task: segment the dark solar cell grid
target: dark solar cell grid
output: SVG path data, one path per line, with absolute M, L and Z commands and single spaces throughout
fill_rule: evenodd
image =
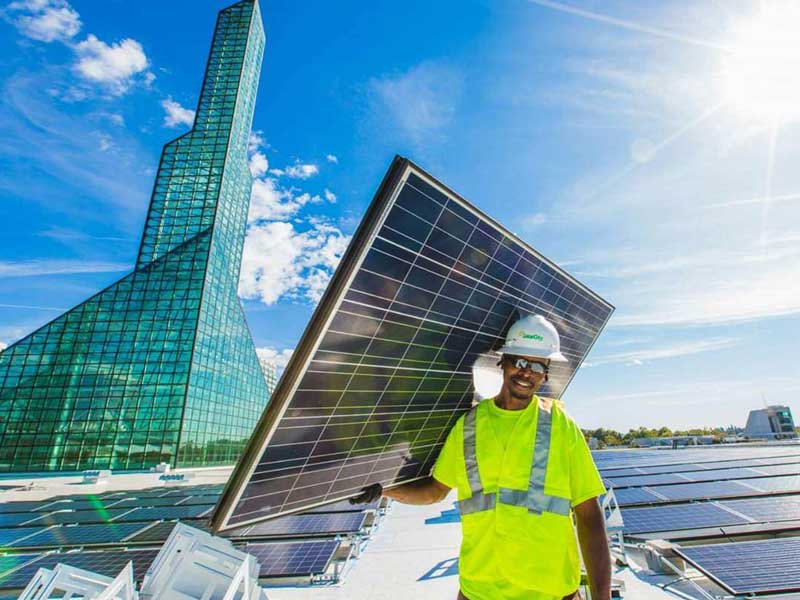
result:
M 157 555 L 158 550 L 133 550 L 131 551 L 82 552 L 75 552 L 40 555 L 38 559 L 27 565 L 0 578 L 0 589 L 16 589 L 23 588 L 28 584 L 39 568 L 51 569 L 60 563 L 87 570 L 111 577 L 116 577 L 129 561 L 133 561 L 134 577 L 137 582 L 141 582 L 147 570 Z M 26 555 L 30 558 L 38 555 Z
M 616 489 L 632 487 L 641 487 L 654 485 L 686 483 L 690 480 L 678 474 L 658 474 L 656 475 L 641 475 L 630 477 L 619 477 L 605 478 L 605 481 Z
M 750 522 L 745 519 L 731 513 L 711 503 L 690 504 L 637 508 L 623 508 L 621 512 L 624 520 L 624 530 L 626 534 L 647 533 L 675 530 L 691 529 L 729 525 L 744 524 Z
M 328 513 L 343 512 L 360 512 L 368 510 L 376 510 L 380 503 L 380 499 L 379 499 L 367 504 L 352 505 L 348 500 L 344 500 L 314 508 L 304 512 L 303 514 Z
M 212 510 L 215 505 L 197 505 L 193 506 L 180 506 L 148 508 L 139 508 L 117 518 L 114 522 L 136 522 L 149 521 L 161 519 L 178 519 L 185 520 L 198 519 Z
M 779 492 L 800 491 L 800 475 L 786 476 L 769 477 L 747 480 L 746 483 L 755 487 L 765 492 Z
M 29 501 L 9 502 L 0 504 L 0 513 L 5 514 L 11 513 L 32 512 L 46 512 L 48 507 L 53 506 L 54 504 L 53 500 L 45 500 L 43 501 Z
M 324 541 L 259 544 L 249 544 L 242 549 L 256 557 L 260 565 L 259 578 L 316 575 L 325 573 L 332 557 L 339 545 L 337 541 L 324 540 Z
M 13 542 L 17 541 L 24 537 L 43 531 L 41 527 L 15 527 L 17 528 L 0 529 L 0 547 L 7 546 L 11 546 Z
M 787 538 L 757 541 L 728 543 L 679 548 L 679 552 L 701 570 L 720 583 L 732 593 L 741 594 L 789 592 L 800 590 L 800 562 L 797 558 L 800 554 L 800 538 Z
M 174 496 L 172 497 L 133 497 L 124 505 L 134 507 L 159 507 L 163 506 L 168 507 L 173 507 L 178 505 L 189 496 Z
M 603 477 L 623 477 L 634 476 L 643 474 L 642 470 L 635 468 L 625 468 L 621 469 L 598 469 Z
M 0 556 L 0 588 L 2 590 L 5 577 L 8 573 L 37 558 L 41 555 L 37 554 L 11 554 L 9 555 Z
M 43 526 L 61 524 L 84 524 L 107 523 L 116 518 L 132 510 L 131 508 L 126 508 L 116 509 L 112 508 L 107 510 L 91 510 L 63 511 L 46 514 L 41 516 L 32 523 L 32 525 Z
M 473 401 L 471 367 L 479 356 L 500 346 L 507 328 L 521 314 L 540 313 L 551 319 L 561 334 L 562 348 L 570 363 L 554 365 L 541 394 L 559 398 L 613 310 L 611 306 L 460 199 L 411 172 L 406 183 L 399 180 L 409 164 L 399 161 L 391 169 L 386 186 L 378 195 L 307 331 L 269 405 L 262 427 L 252 438 L 251 462 L 240 466 L 224 504 L 229 527 L 346 498 L 370 483 L 400 483 L 429 473 L 450 428 Z
M 28 512 L 12 513 L 4 513 L 0 512 L 0 527 L 12 527 L 24 524 L 26 522 L 36 518 L 37 514 Z
M 640 488 L 624 488 L 619 490 L 615 489 L 614 491 L 617 501 L 620 506 L 661 502 L 663 502 L 663 498 L 650 491 Z
M 200 496 L 192 496 L 182 500 L 179 503 L 180 506 L 203 505 L 216 505 L 219 498 L 218 494 L 214 496 L 208 495 L 202 495 Z
M 63 509 L 74 510 L 97 510 L 114 508 L 117 509 L 127 507 L 131 508 L 134 506 L 129 499 L 124 497 L 120 498 L 115 497 L 103 500 L 98 498 L 92 499 L 81 499 L 77 500 L 60 502 L 55 505 L 46 507 L 43 512 L 48 512 L 52 510 L 59 510 Z
M 800 474 L 800 463 L 796 463 L 794 464 L 772 465 L 765 465 L 753 467 L 764 475 L 776 476 L 777 475 L 796 475 Z
M 241 537 L 257 537 L 305 535 L 326 535 L 356 533 L 362 528 L 366 516 L 362 513 L 330 513 L 323 514 L 291 515 L 275 519 L 246 528 L 242 528 Z
M 37 534 L 23 540 L 18 540 L 6 545 L 16 548 L 25 547 L 52 548 L 104 544 L 120 543 L 127 537 L 142 529 L 144 524 L 110 523 L 112 524 L 103 524 L 54 527 L 41 531 Z
M 800 496 L 779 496 L 777 497 L 767 497 L 720 501 L 716 504 L 728 507 L 753 519 L 757 522 L 772 522 L 790 520 L 800 520 Z
M 737 481 L 718 481 L 720 482 L 694 483 L 658 486 L 657 492 L 669 500 L 691 500 L 720 498 L 752 495 L 756 495 L 760 492 Z

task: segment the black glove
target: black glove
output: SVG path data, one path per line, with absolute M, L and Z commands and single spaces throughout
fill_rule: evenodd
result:
M 368 504 L 380 498 L 384 489 L 380 483 L 376 483 L 362 489 L 359 495 L 349 499 L 350 504 L 354 505 L 359 504 Z

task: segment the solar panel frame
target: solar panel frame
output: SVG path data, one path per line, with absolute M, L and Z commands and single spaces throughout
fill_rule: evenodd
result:
M 752 522 L 714 503 L 697 503 L 637 508 L 625 508 L 621 509 L 624 525 L 624 534 L 631 535 L 668 531 L 673 531 L 730 525 L 742 525 Z
M 405 415 L 411 405 L 397 405 L 392 408 L 391 395 L 389 397 L 387 416 L 381 414 L 374 425 L 379 430 L 392 425 L 392 414 L 402 414 L 410 422 L 402 425 L 411 429 L 411 421 L 418 419 L 417 425 L 422 428 L 417 433 L 417 440 L 422 433 L 432 436 L 430 440 L 423 438 L 423 442 L 429 443 L 430 448 L 425 458 L 419 459 L 409 454 L 405 456 L 402 447 L 392 447 L 387 440 L 380 453 L 369 455 L 370 447 L 358 449 L 365 452 L 366 459 L 361 459 L 352 445 L 335 476 L 325 478 L 318 473 L 323 469 L 318 467 L 320 456 L 311 457 L 311 451 L 322 438 L 322 432 L 312 446 L 293 448 L 296 452 L 287 449 L 285 459 L 287 481 L 281 482 L 279 477 L 273 473 L 269 477 L 275 500 L 264 500 L 264 494 L 243 497 L 268 448 L 301 382 L 301 378 L 307 375 L 312 361 L 320 347 L 339 308 L 345 300 L 345 291 L 350 295 L 348 306 L 359 306 L 358 298 L 367 298 L 364 291 L 348 289 L 358 274 L 366 278 L 370 277 L 368 269 L 361 269 L 374 245 L 379 229 L 384 226 L 392 208 L 399 206 L 397 213 L 402 219 L 403 206 L 398 203 L 398 199 L 406 187 L 407 180 L 415 177 L 425 185 L 426 193 L 440 197 L 437 215 L 452 214 L 453 227 L 459 224 L 458 219 L 464 214 L 474 221 L 469 238 L 470 243 L 475 236 L 474 252 L 479 252 L 480 243 L 486 242 L 487 251 L 482 259 L 485 263 L 483 270 L 472 269 L 477 275 L 470 287 L 464 287 L 470 294 L 463 299 L 458 317 L 454 316 L 449 329 L 443 316 L 442 331 L 448 332 L 444 339 L 451 335 L 456 335 L 456 320 L 465 317 L 464 312 L 473 300 L 478 304 L 479 282 L 496 281 L 504 288 L 515 275 L 516 269 L 523 257 L 533 256 L 537 262 L 531 262 L 538 270 L 530 274 L 530 280 L 524 279 L 526 289 L 541 285 L 533 279 L 541 271 L 548 279 L 547 288 L 541 288 L 552 309 L 562 310 L 574 300 L 581 305 L 575 309 L 583 318 L 591 319 L 594 327 L 590 334 L 585 332 L 586 339 L 584 344 L 574 346 L 580 354 L 575 357 L 574 364 L 567 367 L 553 366 L 549 390 L 543 390 L 544 395 L 559 396 L 575 375 L 582 360 L 588 353 L 613 312 L 613 306 L 608 303 L 493 220 L 409 161 L 397 156 L 385 177 L 353 239 L 307 327 L 305 332 L 272 396 L 271 400 L 260 420 L 250 441 L 226 487 L 212 521 L 213 530 L 218 532 L 275 517 L 302 511 L 323 504 L 347 498 L 373 479 L 388 484 L 402 483 L 427 476 L 432 462 L 431 454 L 443 445 L 445 435 L 460 414 L 470 407 L 472 399 L 472 373 L 466 372 L 463 377 L 466 388 L 460 398 L 449 398 L 450 405 L 445 404 L 441 414 L 434 417 L 436 425 L 429 430 L 423 430 L 431 417 L 425 414 L 416 415 Z M 426 268 L 417 268 L 417 257 L 422 256 L 419 252 L 415 255 L 409 249 L 397 250 L 387 237 L 384 244 L 403 256 L 403 252 L 414 257 L 402 276 L 402 281 L 396 280 L 397 284 L 392 301 L 387 300 L 384 307 L 373 309 L 379 314 L 387 309 L 397 301 L 408 276 L 413 272 L 422 279 L 414 294 L 429 293 L 429 289 L 444 291 L 451 277 L 455 277 L 455 266 L 446 267 L 447 262 L 441 266 L 445 270 L 450 269 L 447 275 L 439 275 L 432 269 L 427 276 L 425 272 L 432 264 L 425 263 Z M 428 309 L 418 309 L 407 303 L 402 309 L 408 313 L 405 317 L 394 312 L 395 331 L 402 331 L 403 324 L 417 322 L 421 324 L 432 309 L 435 297 L 433 295 Z M 506 292 L 497 291 L 496 295 L 485 309 L 482 323 L 491 318 L 499 330 L 509 327 L 512 317 L 511 313 L 503 321 L 499 313 L 491 312 L 502 293 L 510 293 L 510 289 Z M 458 265 L 459 272 L 471 273 L 469 264 L 447 254 L 440 248 L 429 250 L 447 258 L 451 265 Z M 500 252 L 516 251 L 515 247 L 520 249 L 513 267 L 493 257 Z M 430 362 L 441 354 L 446 355 L 447 349 L 440 344 L 437 350 L 428 361 L 425 371 L 432 372 Z M 450 243 L 446 237 L 452 233 L 452 239 L 458 241 L 457 232 L 441 230 L 442 244 Z M 392 236 L 397 239 L 409 232 L 408 228 L 398 225 Z M 440 287 L 425 285 L 425 277 L 443 281 Z M 370 383 L 376 379 L 374 371 L 371 377 L 365 375 L 360 380 L 371 390 Z M 481 333 L 473 332 L 467 348 L 476 348 L 476 340 Z M 317 425 L 326 425 L 334 421 L 333 413 L 329 411 L 328 420 L 321 419 Z M 450 371 L 449 382 L 461 382 L 462 376 L 457 377 L 455 371 Z M 459 254 L 467 249 L 467 238 L 459 242 Z M 394 373 L 405 359 L 407 348 L 394 366 Z M 371 358 L 372 362 L 388 353 L 383 353 L 378 349 Z M 446 294 L 436 295 L 443 304 L 443 311 L 448 299 Z M 246 510 L 241 508 L 248 499 L 255 499 Z M 379 347 L 396 338 L 391 337 L 377 343 Z M 352 427 L 354 431 L 360 426 L 364 426 L 363 422 L 353 422 Z M 377 330 L 371 333 L 371 344 L 380 338 L 376 337 Z M 378 284 L 389 284 L 390 277 L 383 277 Z M 426 236 L 431 236 L 437 226 L 429 223 L 431 228 Z M 366 308 L 358 307 L 359 314 L 370 314 Z M 563 299 L 561 292 L 572 294 L 570 300 Z M 288 485 L 293 476 L 293 481 L 288 489 L 280 489 L 281 484 Z M 295 491 L 304 487 L 307 491 L 291 496 Z M 305 468 L 310 465 L 316 465 L 316 473 Z M 352 440 L 362 442 L 359 432 Z M 430 247 L 419 243 L 419 251 Z M 391 432 L 395 433 L 400 425 L 396 423 Z M 462 360 L 466 354 L 461 350 L 458 355 Z M 522 300 L 517 300 L 518 305 L 510 305 L 514 311 Z M 366 344 L 359 355 L 363 356 L 367 348 Z M 398 388 L 398 393 L 409 393 L 402 388 Z M 379 388 L 374 388 L 371 393 L 374 397 Z M 449 357 L 451 361 L 456 365 L 456 357 Z M 349 378 L 357 377 L 354 369 Z M 382 388 L 381 394 L 387 394 L 387 388 Z M 457 394 L 461 383 L 454 386 Z M 342 427 L 348 427 L 347 422 L 342 420 Z M 305 477 L 302 485 L 298 485 L 301 477 Z M 440 406 L 438 397 L 433 406 Z M 388 313 L 383 312 L 381 324 Z M 374 471 L 383 476 L 371 476 Z M 384 306 L 373 299 L 376 306 Z M 417 328 L 417 333 L 428 330 Z M 487 248 L 494 248 L 491 255 Z M 402 463 L 403 458 L 408 458 L 408 462 Z M 432 342 L 431 347 L 436 348 L 437 344 Z M 594 308 L 596 312 L 590 312 L 589 308 Z M 432 333 L 430 339 L 437 339 Z M 334 446 L 337 440 L 330 440 Z M 462 275 L 465 279 L 471 275 Z M 309 421 L 309 427 L 315 425 Z M 312 457 L 318 462 L 312 463 Z M 326 389 L 333 389 L 329 384 Z M 412 363 L 405 361 L 406 366 Z M 386 366 L 391 366 L 387 360 Z
M 229 533 L 234 537 L 253 538 L 309 536 L 322 536 L 341 535 L 358 533 L 364 526 L 367 514 L 361 513 L 313 513 L 289 515 L 243 527 L 237 530 L 238 534 Z

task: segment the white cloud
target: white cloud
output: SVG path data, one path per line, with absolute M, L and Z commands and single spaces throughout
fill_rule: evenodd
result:
M 66 41 L 75 36 L 81 28 L 80 15 L 65 0 L 27 0 L 10 3 L 6 9 L 11 13 L 20 13 L 11 19 L 13 23 L 22 34 L 30 38 L 45 42 L 52 42 L 58 40 Z
M 263 135 L 263 131 L 259 130 L 255 130 L 250 133 L 248 140 L 248 153 L 253 153 L 257 151 L 262 147 L 266 147 L 266 143 L 265 139 Z
M 304 180 L 309 178 L 318 174 L 319 170 L 317 166 L 313 164 L 302 164 L 298 163 L 283 170 L 283 174 L 291 178 L 302 179 Z
M 309 203 L 319 203 L 323 200 L 318 196 L 307 193 L 296 194 L 295 190 L 281 188 L 274 178 L 254 179 L 252 190 L 248 218 L 250 223 L 272 220 L 286 220 L 292 217 L 304 206 Z
M 180 125 L 185 125 L 190 127 L 194 124 L 195 111 L 190 109 L 185 108 L 175 101 L 170 97 L 161 101 L 162 108 L 165 110 L 164 125 L 167 127 L 176 127 Z
M 107 134 L 99 134 L 98 137 L 99 140 L 98 147 L 101 152 L 105 152 L 113 148 L 114 144 L 112 138 Z
M 269 171 L 269 164 L 265 155 L 259 151 L 255 151 L 249 158 L 249 168 L 251 175 L 255 178 L 263 177 Z
M 324 190 L 324 196 L 327 201 L 331 203 L 335 203 L 337 200 L 337 196 L 333 192 L 326 188 Z
M 417 145 L 430 143 L 432 138 L 441 137 L 452 122 L 455 115 L 456 104 L 461 92 L 463 78 L 459 71 L 451 67 L 434 63 L 423 63 L 406 72 L 372 79 L 368 84 L 368 91 L 373 121 L 386 127 Z
M 133 83 L 136 75 L 143 74 L 145 82 L 152 79 L 152 73 L 146 73 L 149 63 L 142 46 L 138 41 L 128 38 L 116 43 L 109 45 L 90 34 L 86 39 L 75 46 L 75 51 L 78 57 L 75 67 L 76 72 L 83 78 L 89 81 L 103 85 L 113 94 L 118 95 L 125 93 Z
M 338 164 L 339 161 L 337 156 L 332 154 L 327 154 L 326 159 L 329 163 Z
M 130 269 L 130 264 L 89 261 L 66 260 L 34 260 L 14 262 L 6 261 L 0 261 L 0 278 L 23 277 L 32 277 L 52 275 L 68 275 L 82 273 L 101 273 L 125 271 Z
M 283 371 L 294 351 L 294 348 L 286 348 L 279 350 L 272 347 L 261 347 L 255 349 L 260 359 L 272 362 L 277 368 L 279 372 Z
M 621 364 L 629 366 L 640 366 L 647 362 L 716 351 L 733 347 L 740 341 L 733 338 L 718 338 L 698 341 L 679 342 L 660 347 L 650 346 L 641 349 L 618 353 L 614 353 L 594 358 L 589 366 Z
M 283 297 L 315 303 L 319 300 L 349 241 L 349 237 L 331 225 L 313 221 L 309 229 L 302 231 L 295 228 L 294 224 L 283 221 L 272 221 L 250 225 L 245 243 L 239 287 L 239 295 L 244 298 L 258 300 L 267 305 L 273 304 Z
M 539 212 L 532 215 L 522 218 L 521 223 L 522 227 L 528 229 L 537 227 L 546 223 L 547 222 L 547 218 L 545 214 L 541 212 Z
M 0 353 L 8 347 L 8 344 L 4 342 L 0 341 Z

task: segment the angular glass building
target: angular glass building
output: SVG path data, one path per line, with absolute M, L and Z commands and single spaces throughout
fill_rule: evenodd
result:
M 164 147 L 134 271 L 120 280 L 0 353 L 0 471 L 56 471 L 94 468 L 143 469 L 164 461 L 178 467 L 234 463 L 270 397 L 237 294 L 237 289 L 251 186 L 247 149 L 265 39 L 258 4 L 253 0 L 244 0 L 219 13 L 193 129 Z

